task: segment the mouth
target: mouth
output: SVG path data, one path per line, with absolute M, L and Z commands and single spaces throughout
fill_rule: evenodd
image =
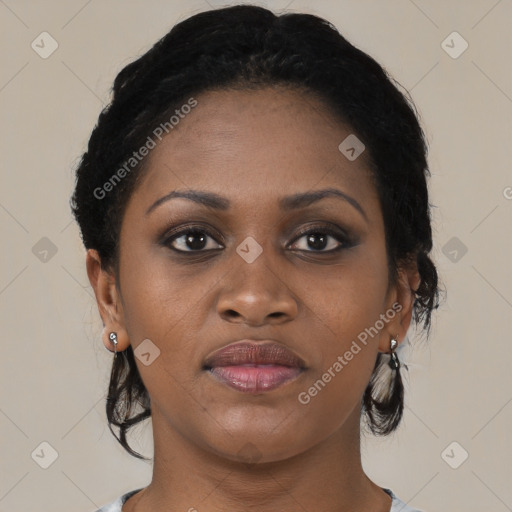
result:
M 271 391 L 297 378 L 306 369 L 305 362 L 291 351 L 282 345 L 269 340 L 263 341 L 242 340 L 216 351 L 206 359 L 203 368 L 218 381 L 238 391 L 246 393 L 259 393 Z

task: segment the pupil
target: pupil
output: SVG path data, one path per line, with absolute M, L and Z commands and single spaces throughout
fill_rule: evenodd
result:
M 187 234 L 186 240 L 187 246 L 191 249 L 200 249 L 204 248 L 206 238 L 203 234 L 196 232 L 191 232 L 188 236 Z M 198 238 L 200 240 L 199 245 L 197 242 Z
M 311 233 L 308 237 L 308 244 L 313 248 L 317 250 L 324 249 L 326 246 L 326 241 L 327 243 L 326 236 L 325 236 L 319 233 Z M 320 243 L 318 243 L 318 240 L 320 240 Z M 314 241 L 317 240 L 316 242 Z

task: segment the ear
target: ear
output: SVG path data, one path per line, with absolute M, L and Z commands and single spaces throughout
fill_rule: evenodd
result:
M 415 260 L 404 263 L 399 267 L 396 281 L 390 288 L 387 301 L 387 311 L 396 313 L 390 321 L 386 324 L 379 341 L 379 352 L 390 353 L 390 342 L 391 338 L 396 338 L 399 344 L 404 341 L 407 332 L 411 323 L 415 298 L 415 292 L 419 287 L 421 280 Z
M 102 335 L 103 343 L 108 350 L 114 351 L 114 346 L 109 339 L 110 332 L 116 332 L 118 342 L 116 350 L 119 352 L 125 350 L 129 344 L 129 338 L 125 326 L 123 310 L 119 295 L 116 286 L 115 276 L 108 270 L 102 268 L 101 259 L 97 251 L 93 249 L 88 249 L 86 257 L 86 265 L 88 277 L 92 287 L 93 287 L 99 312 L 103 322 L 104 330 Z

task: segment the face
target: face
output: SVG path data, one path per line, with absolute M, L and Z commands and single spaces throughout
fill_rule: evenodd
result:
M 159 427 L 201 448 L 235 461 L 252 451 L 262 462 L 280 460 L 299 454 L 348 427 L 358 428 L 360 403 L 379 350 L 388 352 L 391 335 L 404 337 L 408 324 L 399 285 L 389 284 L 383 219 L 376 189 L 371 180 L 366 153 L 351 161 L 337 147 L 352 131 L 330 116 L 322 103 L 303 92 L 269 88 L 256 91 L 214 91 L 197 96 L 197 105 L 150 154 L 146 171 L 127 204 L 120 235 L 119 281 L 115 290 L 116 311 L 108 317 L 111 329 L 124 333 L 135 352 L 146 353 L 146 361 L 136 358 L 138 369 L 151 398 L 153 417 L 158 417 Z M 219 349 L 243 339 L 255 340 L 256 346 L 276 342 L 281 362 L 258 367 L 235 358 L 254 354 L 249 346 L 246 352 L 231 352 L 231 366 L 221 366 L 227 355 L 217 357 L 215 368 L 206 364 Z M 171 193 L 193 191 L 196 195 L 167 197 Z

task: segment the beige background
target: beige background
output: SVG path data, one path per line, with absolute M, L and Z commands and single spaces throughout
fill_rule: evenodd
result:
M 0 215 L 2 234 L 0 301 L 2 346 L 0 422 L 1 434 L 0 512 L 50 511 L 55 512 L 92 511 L 127 491 L 146 485 L 151 479 L 151 465 L 128 456 L 108 431 L 104 409 L 111 357 L 100 342 L 101 324 L 85 272 L 84 253 L 68 204 L 74 181 L 73 170 L 100 111 L 109 98 L 109 88 L 120 69 L 151 46 L 178 21 L 222 2 L 204 1 L 28 1 L 0 0 L 2 45 L 1 54 L 0 102 L 2 115 L 0 143 L 1 166 Z M 511 371 L 512 287 L 512 198 L 511 149 L 512 142 L 511 1 L 332 0 L 328 1 L 279 0 L 268 4 L 271 8 L 319 14 L 332 21 L 349 40 L 378 59 L 411 94 L 421 114 L 430 145 L 431 187 L 436 241 L 434 255 L 448 293 L 428 342 L 413 337 L 413 348 L 403 356 L 410 369 L 405 419 L 399 431 L 389 438 L 364 440 L 363 455 L 366 471 L 378 484 L 392 488 L 401 498 L 424 511 L 512 511 L 511 461 L 512 401 Z M 147 422 L 131 435 L 131 444 L 147 456 L 152 456 L 151 423 Z M 60 46 L 45 60 L 30 47 L 43 30 L 49 32 Z M 457 59 L 450 57 L 440 43 L 456 30 L 470 45 Z M 43 257 L 37 244 L 45 236 L 58 250 Z M 51 462 L 52 449 L 59 457 L 45 470 L 38 464 Z M 448 41 L 458 51 L 461 40 Z M 462 460 L 466 450 L 469 459 L 453 470 Z

